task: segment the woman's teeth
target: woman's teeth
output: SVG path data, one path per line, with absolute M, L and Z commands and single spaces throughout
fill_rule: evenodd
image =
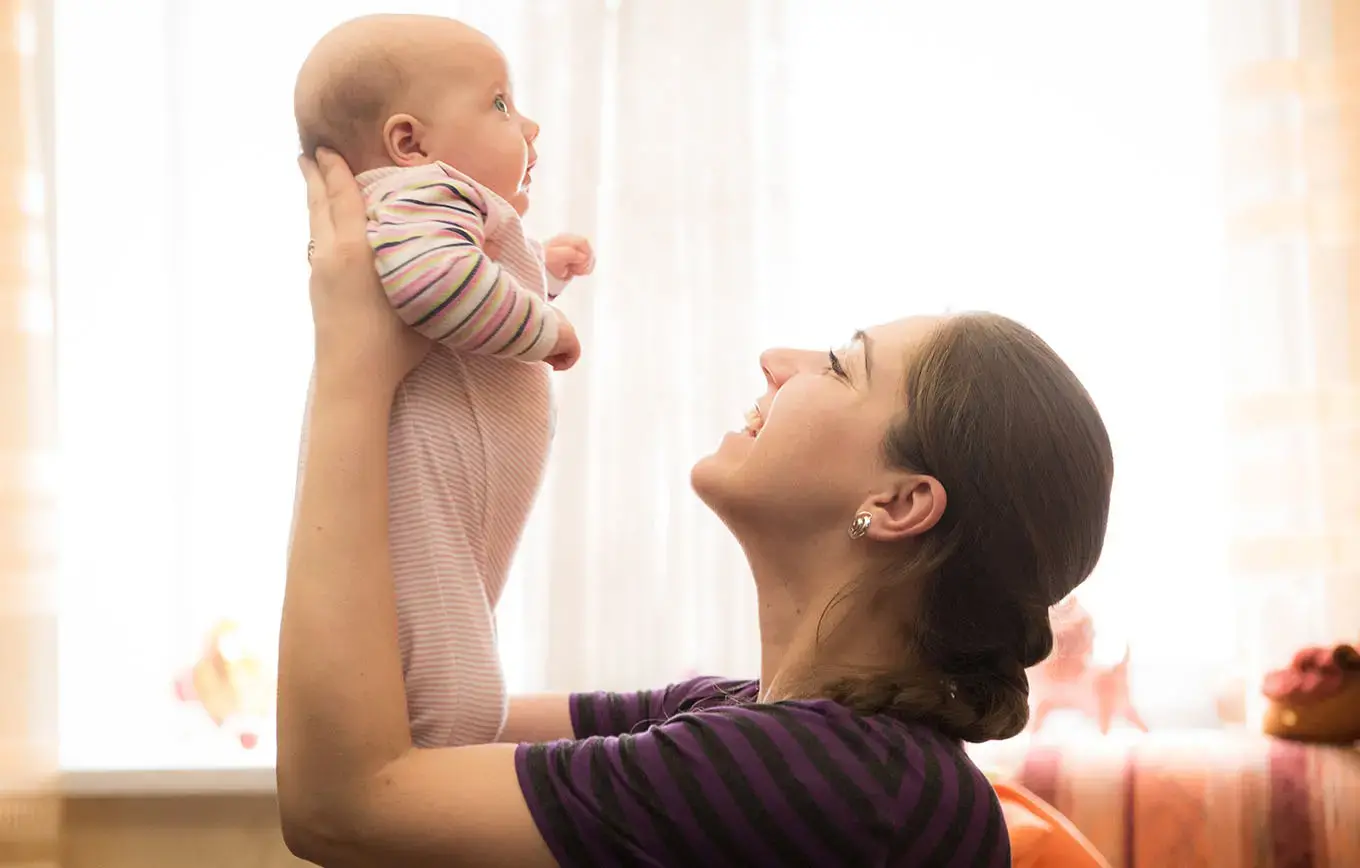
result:
M 746 424 L 744 429 L 748 436 L 755 437 L 763 427 L 764 419 L 758 407 L 754 406 L 746 412 L 745 420 Z

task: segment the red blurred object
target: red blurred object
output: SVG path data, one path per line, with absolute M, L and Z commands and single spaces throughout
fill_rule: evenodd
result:
M 1316 647 L 1306 648 L 1296 653 L 1288 668 L 1273 671 L 1265 677 L 1262 692 L 1268 698 L 1277 702 L 1287 702 L 1295 705 L 1316 702 L 1336 696 L 1345 688 L 1348 679 L 1360 671 L 1360 653 L 1354 646 L 1342 644 L 1331 647 Z
M 1328 647 L 1308 647 L 1296 653 L 1288 667 L 1271 672 L 1263 678 L 1262 691 L 1268 702 L 1261 728 L 1266 734 L 1295 741 L 1345 745 L 1360 741 L 1360 650 L 1348 643 Z

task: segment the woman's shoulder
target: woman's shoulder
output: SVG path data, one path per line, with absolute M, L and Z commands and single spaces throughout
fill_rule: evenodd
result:
M 597 736 L 615 736 L 645 731 L 648 727 L 663 723 L 676 714 L 755 701 L 760 687 L 756 680 L 739 680 L 707 676 L 691 678 L 654 690 L 578 692 L 570 696 L 569 707 L 574 735 L 578 738 Z
M 665 721 L 626 735 L 521 747 L 519 763 L 522 784 L 539 825 L 561 859 L 569 849 L 618 846 L 634 852 L 683 854 L 676 864 L 847 864 L 928 865 L 960 855 L 954 865 L 1009 865 L 1006 829 L 994 792 L 958 744 L 923 728 L 884 716 L 862 716 L 829 700 L 760 703 L 753 682 L 692 684 Z
M 731 756 L 753 771 L 752 778 L 770 780 L 767 804 L 782 796 L 794 807 L 792 819 L 820 832 L 821 843 L 834 853 L 854 853 L 858 848 L 866 861 L 851 864 L 923 865 L 948 864 L 1009 865 L 1009 845 L 1000 804 L 987 778 L 968 756 L 961 743 L 923 725 L 906 722 L 888 715 L 864 715 L 828 699 L 732 703 L 696 711 L 691 715 L 690 729 L 706 729 L 710 741 L 731 743 Z
M 668 705 L 673 707 L 672 713 L 677 713 L 750 704 L 758 699 L 760 688 L 759 681 L 752 679 L 735 679 L 712 676 L 697 676 L 668 686 L 665 690 Z

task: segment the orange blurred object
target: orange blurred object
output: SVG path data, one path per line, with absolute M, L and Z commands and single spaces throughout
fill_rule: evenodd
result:
M 1110 864 L 1082 834 L 1057 810 L 1021 786 L 992 779 L 992 783 L 1003 810 L 1011 843 L 1013 868 L 1111 868 Z

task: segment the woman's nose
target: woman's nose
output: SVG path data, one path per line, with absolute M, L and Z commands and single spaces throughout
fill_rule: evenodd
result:
M 760 357 L 760 362 L 767 381 L 771 387 L 778 388 L 791 377 L 802 370 L 807 366 L 807 357 L 812 355 L 805 351 L 794 350 L 783 348 L 772 348 L 763 352 Z

